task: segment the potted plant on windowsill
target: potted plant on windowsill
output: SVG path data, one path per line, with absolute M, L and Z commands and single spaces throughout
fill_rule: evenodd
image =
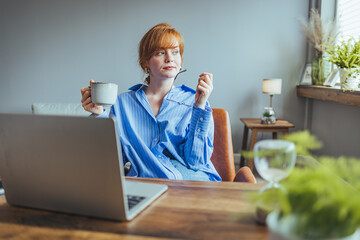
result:
M 338 27 L 335 21 L 322 21 L 319 11 L 313 8 L 310 11 L 310 17 L 308 21 L 302 19 L 300 23 L 301 23 L 303 32 L 314 49 L 314 54 L 312 62 L 311 72 L 311 76 L 313 85 L 323 85 L 327 76 L 325 75 L 326 61 L 324 61 L 324 47 L 323 43 L 333 41 L 337 35 L 338 31 Z
M 312 240 L 333 240 L 337 239 L 356 240 L 360 239 L 360 234 L 359 230 L 360 224 L 360 160 L 341 157 L 342 158 L 335 159 L 328 157 L 315 158 L 311 157 L 297 157 L 297 164 L 290 176 L 281 182 L 281 188 L 272 188 L 252 196 L 252 200 L 256 202 L 258 207 L 261 202 L 262 213 L 270 213 L 267 217 L 266 221 L 270 231 L 270 239 L 275 240 L 303 240 L 307 239 Z M 303 132 L 288 135 L 287 140 L 295 142 L 297 152 L 306 153 L 308 148 L 315 143 L 314 137 L 305 132 Z
M 357 89 L 359 85 L 360 63 L 360 40 L 356 41 L 353 37 L 347 40 L 343 40 L 336 45 L 327 43 L 328 44 L 324 44 L 325 48 L 325 51 L 328 55 L 328 61 L 334 64 L 339 68 L 341 87 L 344 91 L 348 90 L 352 91 Z

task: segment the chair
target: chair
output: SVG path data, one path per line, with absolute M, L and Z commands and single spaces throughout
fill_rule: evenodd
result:
M 213 144 L 214 148 L 211 160 L 221 177 L 223 181 L 228 181 L 243 182 L 256 183 L 256 180 L 249 167 L 242 167 L 235 175 L 235 170 L 233 150 L 231 128 L 230 124 L 230 120 L 227 110 L 214 108 L 213 110 L 214 126 L 214 140 Z

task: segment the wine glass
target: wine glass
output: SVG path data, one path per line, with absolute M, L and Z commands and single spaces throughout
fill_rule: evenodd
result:
M 256 169 L 260 176 L 265 180 L 269 182 L 266 186 L 263 187 L 260 191 L 270 188 L 280 188 L 279 181 L 287 177 L 291 172 L 294 167 L 296 160 L 295 144 L 289 141 L 281 140 L 263 140 L 256 143 L 254 147 L 255 158 L 254 158 Z
M 282 140 L 262 140 L 255 144 L 254 148 L 255 158 L 254 156 L 255 166 L 257 171 L 262 178 L 269 182 L 269 183 L 260 189 L 259 193 L 264 193 L 262 192 L 268 191 L 271 193 L 276 193 L 272 191 L 284 190 L 278 182 L 283 179 L 287 177 L 291 172 L 294 167 L 296 160 L 296 156 L 295 147 L 294 143 L 288 141 Z M 256 204 L 256 210 L 254 215 L 257 222 L 261 224 L 265 224 L 266 218 L 268 214 L 272 211 L 276 209 L 277 203 L 273 201 L 269 202 L 259 200 Z

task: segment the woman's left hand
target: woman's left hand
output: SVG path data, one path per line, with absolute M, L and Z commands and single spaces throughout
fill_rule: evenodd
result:
M 198 83 L 196 90 L 195 101 L 195 105 L 200 108 L 205 109 L 206 102 L 208 99 L 213 89 L 213 74 L 204 72 L 199 76 Z

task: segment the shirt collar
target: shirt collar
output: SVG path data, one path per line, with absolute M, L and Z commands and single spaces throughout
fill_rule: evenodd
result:
M 180 86 L 180 87 L 182 90 L 191 92 L 196 93 L 196 90 L 193 89 L 183 84 L 183 85 Z
M 137 91 L 146 87 L 148 87 L 146 85 L 142 84 L 137 84 L 133 86 L 128 89 L 128 90 L 133 91 Z

